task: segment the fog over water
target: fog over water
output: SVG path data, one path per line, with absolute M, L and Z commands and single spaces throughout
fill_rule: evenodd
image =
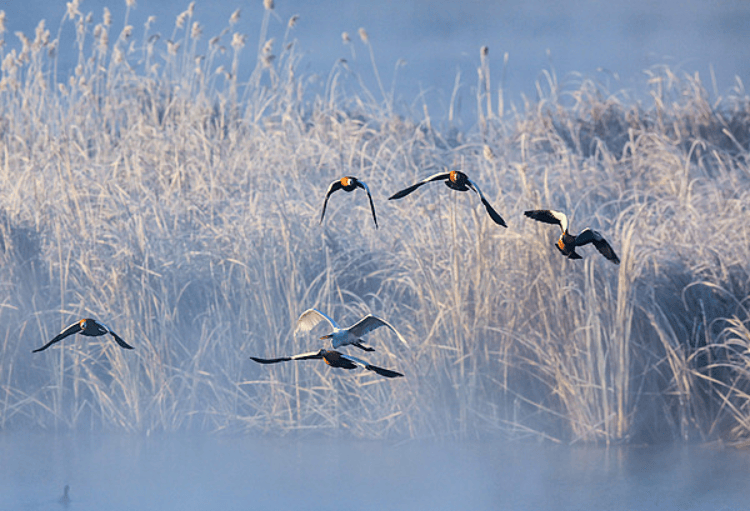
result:
M 461 85 L 455 104 L 467 133 L 475 128 L 479 48 L 489 46 L 494 109 L 501 89 L 506 113 L 547 87 L 545 69 L 565 81 L 588 75 L 639 99 L 649 67 L 668 63 L 674 73 L 698 73 L 712 95 L 750 77 L 750 2 L 650 2 L 320 1 L 276 1 L 271 20 L 277 53 L 288 18 L 301 15 L 291 35 L 303 55 L 296 73 L 320 86 L 341 58 L 381 101 L 368 50 L 357 31 L 365 27 L 386 93 L 393 87 L 403 125 L 377 116 L 370 126 L 335 105 L 318 127 L 302 114 L 282 137 L 274 124 L 240 133 L 240 144 L 217 135 L 217 150 L 191 130 L 153 130 L 149 98 L 107 126 L 124 129 L 97 146 L 101 125 L 87 102 L 80 110 L 89 127 L 63 132 L 60 154 L 75 161 L 36 163 L 40 151 L 28 140 L 30 167 L 8 165 L 2 226 L 34 261 L 13 254 L 2 288 L 20 295 L 1 303 L 5 329 L 0 346 L 0 510 L 236 509 L 487 510 L 750 510 L 750 453 L 724 447 L 714 436 L 730 430 L 741 443 L 747 432 L 746 357 L 731 370 L 699 367 L 706 354 L 681 357 L 685 343 L 714 334 L 745 302 L 741 246 L 737 242 L 717 267 L 729 274 L 725 304 L 712 294 L 724 281 L 694 287 L 696 270 L 715 264 L 668 259 L 681 248 L 701 245 L 688 237 L 659 252 L 663 280 L 629 281 L 590 248 L 558 302 L 571 303 L 570 323 L 529 315 L 560 288 L 536 289 L 540 300 L 516 311 L 518 333 L 498 311 L 493 279 L 512 281 L 514 260 L 532 261 L 511 290 L 525 296 L 528 279 L 561 272 L 551 235 L 532 259 L 524 237 L 532 230 L 520 211 L 531 203 L 523 187 L 574 175 L 613 176 L 593 192 L 555 188 L 544 197 L 581 207 L 577 221 L 605 227 L 619 252 L 641 227 L 668 226 L 652 237 L 674 240 L 673 233 L 722 233 L 699 213 L 688 226 L 663 222 L 660 209 L 649 218 L 630 216 L 631 186 L 666 193 L 643 204 L 700 212 L 730 204 L 719 219 L 739 233 L 746 210 L 742 139 L 710 138 L 725 127 L 703 130 L 688 108 L 669 112 L 675 125 L 699 125 L 708 141 L 700 145 L 648 132 L 643 147 L 631 143 L 633 176 L 616 181 L 629 136 L 627 123 L 602 124 L 613 132 L 567 130 L 564 115 L 552 129 L 560 154 L 548 149 L 545 118 L 516 138 L 506 125 L 479 142 L 435 134 L 425 125 L 420 91 L 434 120 L 444 120 L 458 72 Z M 302 309 L 327 303 L 348 321 L 363 311 L 382 312 L 409 337 L 411 348 L 390 350 L 393 334 L 378 332 L 374 360 L 407 376 L 393 381 L 317 365 L 258 367 L 247 356 L 271 357 L 311 350 L 318 336 L 292 337 L 292 323 Z M 417 219 L 431 215 L 430 229 L 406 223 L 385 192 L 410 182 L 414 170 L 403 163 L 472 164 L 493 203 L 514 215 L 507 231 L 483 224 L 484 212 L 472 217 L 475 196 L 444 199 L 435 188 L 410 202 Z M 252 72 L 263 9 L 261 1 L 198 1 L 194 10 L 206 40 L 224 29 L 234 9 L 243 9 L 236 30 L 248 34 L 247 73 Z M 334 197 L 324 227 L 318 226 L 320 195 L 300 175 L 324 190 L 334 172 L 364 172 L 385 182 L 374 194 L 378 208 L 392 206 L 375 232 L 360 196 Z M 0 6 L 6 13 L 5 51 L 18 46 L 15 31 L 32 35 L 41 18 L 55 37 L 66 2 L 12 0 Z M 73 337 L 40 354 L 29 354 L 77 314 L 97 312 L 136 348 L 122 353 L 109 339 Z M 189 2 L 139 0 L 128 20 L 139 45 L 147 16 L 158 17 L 150 32 L 169 39 L 175 19 Z M 65 192 L 39 200 L 49 210 L 27 214 L 35 173 L 42 184 L 69 191 L 89 177 L 100 184 L 78 187 L 70 210 Z M 80 7 L 100 20 L 105 5 L 114 17 L 111 42 L 124 24 L 125 1 L 85 0 Z M 65 22 L 59 50 L 61 78 L 72 72 L 76 59 L 73 23 Z M 635 332 L 623 370 L 615 378 L 615 339 L 623 340 L 622 323 Z M 444 268 L 464 262 L 469 252 L 484 273 L 460 278 Z M 402 247 L 400 258 L 435 264 L 412 281 L 413 267 L 387 266 Z M 286 190 L 271 187 L 259 174 L 285 165 Z M 43 102 L 27 133 L 43 133 L 50 104 Z M 554 347 L 571 356 L 557 366 L 540 363 Z M 630 318 L 618 304 L 618 286 L 627 280 Z M 622 254 L 624 264 L 641 258 L 639 239 Z M 743 316 L 731 332 L 713 339 L 741 342 Z M 92 306 L 90 281 L 107 281 L 95 295 L 110 298 Z M 640 439 L 677 440 L 678 445 L 641 446 Z M 631 398 L 615 420 L 615 393 Z M 528 433 L 518 442 L 504 439 L 517 427 Z M 131 136 L 143 145 L 132 151 L 119 142 Z M 629 446 L 600 447 L 616 435 Z M 58 500 L 69 484 L 71 502 L 65 508 Z M 273 193 L 293 195 L 287 210 Z M 122 174 L 146 176 L 135 188 Z M 461 302 L 455 311 L 432 297 Z M 590 146 L 568 142 L 583 132 Z M 707 374 L 719 389 L 698 386 Z M 530 151 L 524 144 L 535 137 L 543 141 Z M 669 183 L 663 168 L 680 170 Z M 747 134 L 741 118 L 731 129 Z M 523 185 L 511 182 L 526 167 Z M 637 375 L 658 373 L 642 385 Z M 424 314 L 414 304 L 436 305 Z M 640 346 L 639 331 L 653 335 Z M 642 312 L 643 303 L 665 305 Z M 351 248 L 345 237 L 354 222 Z
M 70 485 L 71 510 L 173 509 L 178 510 L 312 509 L 507 510 L 739 510 L 748 509 L 750 457 L 745 452 L 708 446 L 602 448 L 491 442 L 432 443 L 418 442 L 397 443 L 340 440 L 310 436 L 300 439 L 159 435 L 148 437 L 89 435 L 44 435 L 19 433 L 0 436 L 0 510 L 64 509 L 58 502 L 65 484 Z

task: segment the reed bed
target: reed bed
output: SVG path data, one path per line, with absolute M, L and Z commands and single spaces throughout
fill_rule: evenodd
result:
M 393 91 L 366 89 L 357 66 L 376 66 L 373 42 L 363 30 L 360 43 L 350 39 L 352 62 L 339 62 L 321 82 L 297 72 L 302 53 L 293 38 L 295 19 L 284 25 L 271 15 L 273 2 L 253 14 L 262 26 L 258 49 L 250 49 L 234 15 L 216 37 L 203 34 L 193 3 L 180 17 L 170 40 L 82 14 L 72 1 L 64 21 L 77 31 L 78 65 L 68 74 L 58 70 L 58 42 L 41 22 L 34 37 L 0 45 L 0 287 L 0 428 L 91 429 L 137 432 L 190 430 L 282 434 L 311 432 L 369 438 L 467 438 L 494 435 L 568 442 L 650 442 L 671 439 L 750 442 L 748 274 L 750 237 L 748 139 L 750 104 L 741 83 L 722 97 L 709 98 L 698 76 L 676 75 L 666 66 L 647 70 L 648 100 L 636 100 L 588 79 L 560 84 L 552 71 L 538 86 L 538 97 L 519 106 L 494 98 L 488 49 L 477 53 L 476 127 L 453 124 L 454 103 L 445 116 L 399 104 Z M 322 309 L 347 326 L 369 311 L 389 320 L 411 343 L 406 349 L 385 328 L 369 334 L 371 363 L 405 372 L 406 377 L 388 381 L 369 372 L 336 370 L 314 361 L 259 367 L 247 358 L 287 355 L 322 348 L 315 334 L 293 336 L 295 319 L 310 306 Z M 616 267 L 585 246 L 583 261 L 568 261 L 555 251 L 556 229 L 524 218 L 524 209 L 566 210 L 574 232 L 590 226 L 606 234 L 623 261 Z M 461 169 L 472 177 L 508 223 L 508 230 L 492 224 L 473 194 L 456 194 L 435 183 L 397 202 L 387 196 L 444 167 Z M 137 349 L 123 351 L 107 338 L 72 337 L 42 354 L 29 353 L 70 323 L 86 315 L 102 319 Z M 354 175 L 370 184 L 381 226 L 376 231 L 362 193 L 334 195 L 323 225 L 317 223 L 328 183 L 344 175 Z

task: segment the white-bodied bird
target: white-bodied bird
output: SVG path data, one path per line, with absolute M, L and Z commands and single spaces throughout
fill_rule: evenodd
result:
M 363 345 L 361 337 L 366 334 L 382 326 L 385 326 L 392 330 L 403 344 L 408 347 L 408 343 L 394 327 L 387 322 L 379 318 L 372 315 L 367 315 L 355 324 L 347 328 L 342 328 L 329 316 L 313 308 L 303 312 L 297 321 L 295 332 L 308 332 L 323 320 L 327 321 L 333 330 L 330 334 L 325 335 L 320 338 L 321 340 L 330 339 L 334 349 L 342 346 L 351 345 L 366 351 L 374 351 L 374 348 Z

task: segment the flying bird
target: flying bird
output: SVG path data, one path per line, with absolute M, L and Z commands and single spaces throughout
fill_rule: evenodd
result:
M 581 259 L 581 257 L 575 250 L 577 247 L 592 243 L 605 258 L 616 264 L 620 264 L 620 259 L 604 237 L 597 231 L 586 228 L 577 235 L 573 235 L 568 232 L 568 223 L 567 216 L 561 212 L 550 210 L 532 210 L 523 212 L 525 216 L 541 222 L 558 225 L 561 229 L 562 233 L 556 244 L 556 246 L 562 254 L 571 259 Z
M 300 360 L 323 359 L 325 363 L 332 367 L 341 368 L 351 370 L 359 366 L 388 378 L 403 377 L 404 375 L 398 372 L 372 365 L 358 358 L 343 354 L 335 350 L 319 349 L 321 350 L 291 356 L 272 359 L 266 359 L 255 357 L 249 357 L 254 361 L 263 364 L 272 364 L 294 360 Z
M 63 330 L 45 345 L 32 351 L 33 353 L 44 351 L 52 345 L 71 335 L 78 333 L 87 336 L 99 336 L 107 334 L 111 334 L 119 346 L 125 349 L 134 349 L 107 326 L 95 319 L 87 318 L 72 324 Z
M 506 227 L 508 226 L 503 219 L 492 207 L 486 199 L 478 186 L 462 172 L 453 170 L 449 172 L 439 173 L 426 178 L 419 182 L 392 195 L 388 200 L 393 200 L 402 198 L 411 193 L 424 184 L 434 181 L 444 181 L 447 186 L 454 190 L 463 192 L 471 189 L 478 195 L 482 203 L 485 207 L 490 217 L 496 224 Z
M 367 315 L 355 324 L 347 328 L 342 328 L 329 316 L 313 308 L 302 313 L 296 324 L 295 333 L 299 331 L 305 332 L 309 331 L 321 321 L 326 320 L 334 331 L 319 338 L 322 340 L 331 339 L 333 349 L 343 346 L 351 345 L 356 347 L 365 351 L 374 351 L 374 348 L 362 344 L 362 336 L 382 326 L 385 326 L 392 330 L 403 344 L 408 347 L 408 343 L 394 327 L 387 322 L 379 318 L 372 315 Z
M 362 188 L 367 194 L 376 228 L 378 227 L 375 210 L 370 191 L 365 182 L 351 176 L 346 176 L 332 182 L 329 187 L 326 194 L 320 220 L 322 225 L 328 201 L 331 194 L 338 190 L 343 190 L 346 192 L 351 192 L 358 188 Z

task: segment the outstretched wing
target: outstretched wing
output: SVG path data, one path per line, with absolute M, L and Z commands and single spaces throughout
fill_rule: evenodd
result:
M 128 344 L 119 336 L 111 330 L 107 329 L 119 346 L 125 349 L 134 349 L 134 347 Z
M 125 349 L 135 349 L 130 345 L 128 344 L 109 327 L 105 324 L 97 320 L 93 320 L 99 327 L 113 336 L 118 345 Z
M 615 264 L 620 264 L 620 259 L 606 240 L 601 235 L 598 231 L 592 230 L 586 227 L 581 233 L 576 236 L 576 246 L 581 246 L 592 242 L 594 245 L 603 256 Z
M 50 341 L 41 347 L 32 351 L 34 353 L 44 351 L 52 345 L 71 335 L 75 334 L 81 331 L 80 321 L 70 325 L 63 330 Z
M 399 339 L 405 346 L 409 346 L 405 339 L 401 335 L 391 324 L 373 315 L 367 315 L 354 325 L 348 328 L 348 331 L 355 336 L 360 337 L 382 326 L 386 326 L 396 334 Z
M 316 309 L 312 308 L 307 310 L 301 314 L 296 324 L 295 333 L 299 331 L 303 332 L 307 332 L 311 330 L 320 322 L 323 320 L 327 321 L 333 329 L 339 328 L 338 324 L 330 317 Z
M 365 190 L 367 194 L 369 201 L 374 222 L 375 222 L 376 228 L 378 228 L 378 225 L 373 202 L 369 188 L 366 183 L 358 179 L 357 181 L 357 185 Z
M 369 370 L 373 371 L 382 376 L 390 378 L 399 377 L 403 377 L 404 375 L 398 372 L 372 365 L 363 360 L 349 355 L 341 354 L 341 357 L 352 362 L 357 365 Z
M 568 228 L 568 221 L 566 215 L 562 212 L 550 210 L 531 210 L 524 212 L 524 215 L 535 220 L 545 223 L 559 225 L 563 234 Z
M 320 349 L 319 351 L 305 353 L 292 356 L 289 356 L 271 359 L 267 359 L 255 357 L 250 357 L 250 359 L 256 362 L 263 364 L 274 364 L 276 363 L 294 360 L 323 359 L 323 356 Z
M 404 189 L 389 197 L 389 200 L 400 199 L 411 193 L 418 188 L 423 185 L 432 181 L 443 180 L 447 180 L 451 174 L 443 172 L 431 176 L 426 178 L 419 182 L 409 187 Z
M 113 332 L 112 329 L 97 319 L 92 321 L 100 328 L 99 329 L 109 333 L 113 337 L 115 338 L 115 342 L 120 345 L 121 348 L 125 348 L 127 350 L 132 350 L 133 348 L 131 345 L 122 340 L 122 337 Z
M 330 185 L 327 191 L 325 196 L 324 203 L 320 219 L 321 225 L 325 214 L 328 201 L 331 194 L 336 191 L 342 188 L 341 180 L 334 180 Z
M 491 219 L 497 224 L 507 228 L 507 224 L 499 214 L 494 210 L 485 197 L 478 186 L 474 182 L 467 178 L 467 182 L 470 188 L 476 192 L 479 196 L 481 201 L 485 207 Z

